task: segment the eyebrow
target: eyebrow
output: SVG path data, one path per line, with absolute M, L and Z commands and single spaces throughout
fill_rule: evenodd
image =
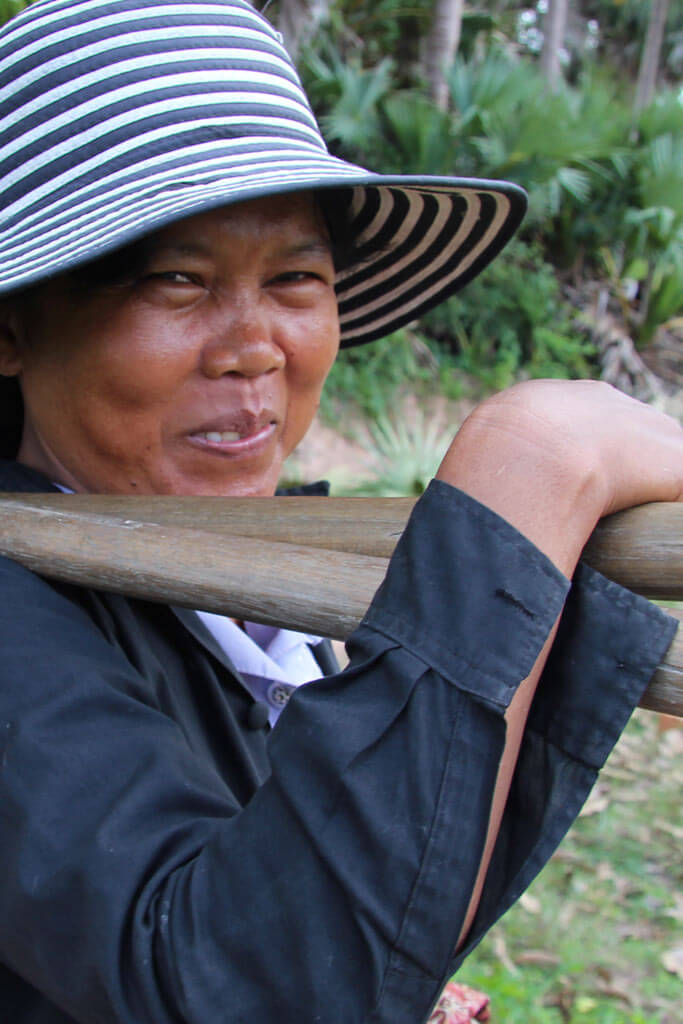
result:
M 209 250 L 199 243 L 187 242 L 179 242 L 175 243 L 171 241 L 167 242 L 156 242 L 150 245 L 147 255 L 148 260 L 160 256 L 196 256 L 205 257 L 209 255 Z
M 170 241 L 160 243 L 151 247 L 148 255 L 148 259 L 161 256 L 172 257 L 196 257 L 207 258 L 212 255 L 211 249 L 199 243 L 190 241 L 177 243 Z M 332 245 L 323 239 L 304 239 L 302 242 L 283 246 L 282 249 L 276 251 L 275 256 L 292 257 L 312 255 L 332 255 Z
M 291 247 L 285 251 L 285 255 L 301 255 L 314 254 L 312 255 L 323 254 L 327 255 L 331 254 L 332 248 L 331 243 L 324 240 L 316 240 L 306 241 Z

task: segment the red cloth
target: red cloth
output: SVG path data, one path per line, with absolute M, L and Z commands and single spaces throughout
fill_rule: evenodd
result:
M 473 1024 L 490 1020 L 488 996 L 466 985 L 450 981 L 446 986 L 427 1024 Z

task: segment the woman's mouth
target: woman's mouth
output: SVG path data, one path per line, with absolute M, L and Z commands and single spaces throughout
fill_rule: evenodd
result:
M 227 454 L 249 454 L 254 453 L 265 447 L 270 441 L 275 433 L 277 424 L 275 420 L 270 420 L 264 424 L 245 425 L 244 427 L 224 430 L 207 430 L 197 431 L 189 435 L 190 442 L 206 450 Z
M 196 435 L 198 438 L 215 443 L 238 441 L 241 440 L 244 435 L 237 431 L 224 431 L 220 432 L 216 431 L 207 431 L 209 432 L 200 433 Z

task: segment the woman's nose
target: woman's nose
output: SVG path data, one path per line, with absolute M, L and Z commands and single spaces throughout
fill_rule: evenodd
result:
M 230 303 L 228 308 L 221 309 L 215 319 L 210 337 L 203 346 L 201 356 L 201 371 L 208 377 L 214 379 L 230 374 L 248 377 L 255 377 L 284 367 L 286 360 L 285 354 L 276 339 L 277 327 L 272 321 L 272 315 L 257 302 Z

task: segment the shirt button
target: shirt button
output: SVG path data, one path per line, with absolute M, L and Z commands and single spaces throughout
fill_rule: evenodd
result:
M 251 705 L 247 714 L 247 725 L 249 729 L 256 731 L 264 728 L 269 723 L 269 709 L 267 704 L 263 702 L 256 702 Z
M 268 701 L 274 708 L 283 708 L 296 688 L 296 687 L 290 684 L 281 682 L 274 682 L 268 687 L 267 696 Z

